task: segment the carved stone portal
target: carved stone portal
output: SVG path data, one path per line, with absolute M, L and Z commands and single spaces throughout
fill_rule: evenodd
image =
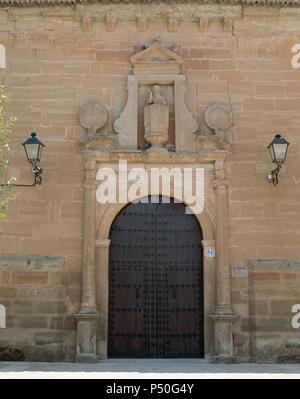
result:
M 170 111 L 167 125 L 165 119 L 167 110 L 163 111 L 161 110 L 159 115 L 164 121 L 164 127 L 168 126 L 168 133 L 170 137 L 170 129 L 174 129 L 174 145 L 177 152 L 188 150 L 187 138 L 199 129 L 197 121 L 185 104 L 185 93 L 187 88 L 186 81 L 186 76 L 182 73 L 183 59 L 171 50 L 161 47 L 159 42 L 155 41 L 151 46 L 131 57 L 131 62 L 133 69 L 132 73 L 128 77 L 128 96 L 126 105 L 118 119 L 114 123 L 114 130 L 119 133 L 118 140 L 120 148 L 137 150 L 139 138 L 139 119 L 146 117 L 141 127 L 149 127 L 149 119 L 150 115 L 159 111 L 146 111 L 144 115 L 139 115 L 139 109 L 138 104 L 142 102 L 138 95 L 141 87 L 157 86 L 170 88 L 173 94 L 172 97 L 174 100 L 174 123 L 170 124 Z M 148 135 L 145 130 L 142 136 Z M 144 107 L 148 104 L 144 102 Z

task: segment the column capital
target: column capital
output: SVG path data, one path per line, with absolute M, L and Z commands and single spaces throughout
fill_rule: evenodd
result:
M 216 244 L 216 241 L 214 240 L 203 240 L 201 241 L 203 248 L 211 247 L 209 248 L 215 248 Z
M 225 160 L 216 160 L 215 163 L 215 177 L 216 181 L 226 181 L 226 164 Z
M 84 168 L 86 171 L 91 170 L 95 170 L 96 172 L 97 166 L 97 161 L 93 160 L 86 160 L 84 164 Z
M 101 316 L 99 312 L 98 311 L 88 312 L 80 310 L 72 315 L 78 321 L 90 321 L 99 319 Z
M 227 189 L 229 185 L 228 181 L 223 179 L 216 179 L 213 184 L 214 189 L 216 189 L 222 187 L 222 186 Z

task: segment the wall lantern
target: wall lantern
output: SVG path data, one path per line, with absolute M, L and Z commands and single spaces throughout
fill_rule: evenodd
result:
M 38 164 L 41 160 L 43 149 L 45 146 L 37 137 L 36 133 L 33 132 L 29 138 L 22 144 L 24 147 L 27 159 L 31 166 L 34 177 L 34 182 L 31 184 L 16 184 L 10 183 L 7 185 L 12 186 L 31 187 L 42 183 L 42 168 Z M 1 184 L 1 186 L 5 186 L 7 184 Z
M 287 152 L 289 144 L 281 135 L 277 134 L 267 148 L 269 149 L 272 161 L 272 162 L 276 164 L 278 166 L 273 170 L 272 170 L 268 176 L 268 180 L 271 184 L 271 182 L 275 185 L 277 185 L 279 181 L 278 180 L 278 175 L 281 168 L 286 159 Z

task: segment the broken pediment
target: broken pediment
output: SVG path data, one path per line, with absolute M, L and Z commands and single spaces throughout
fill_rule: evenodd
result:
M 185 100 L 185 95 L 187 88 L 186 75 L 182 72 L 183 62 L 182 58 L 173 51 L 169 49 L 161 47 L 159 40 L 155 40 L 151 46 L 144 48 L 130 58 L 134 70 L 128 76 L 127 88 L 128 92 L 127 102 L 123 110 L 114 123 L 114 128 L 118 135 L 119 147 L 129 149 L 145 148 L 149 152 L 163 147 L 153 145 L 151 151 L 147 144 L 157 142 L 158 137 L 152 138 L 159 135 L 160 144 L 166 146 L 162 149 L 174 148 L 176 152 L 185 151 L 191 148 L 190 142 L 195 140 L 192 134 L 198 130 L 198 123 L 196 118 L 187 107 Z
M 151 46 L 144 50 L 138 53 L 131 57 L 131 62 L 133 66 L 134 70 L 134 74 L 143 73 L 146 69 L 148 73 L 154 74 L 159 71 L 160 76 L 164 70 L 169 74 L 175 75 L 180 74 L 181 69 L 183 64 L 182 58 L 172 51 L 168 49 L 161 47 L 159 42 L 155 41 Z

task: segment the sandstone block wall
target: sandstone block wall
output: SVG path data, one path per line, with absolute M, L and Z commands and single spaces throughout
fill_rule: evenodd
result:
M 243 331 L 249 331 L 251 336 L 250 343 L 250 353 L 252 361 L 269 362 L 293 362 L 298 363 L 300 359 L 300 350 L 299 329 L 293 328 L 292 319 L 296 314 L 292 311 L 294 305 L 299 303 L 300 293 L 300 263 L 283 260 L 265 260 L 263 261 L 249 261 L 249 320 L 243 320 L 242 327 Z
M 232 150 L 228 168 L 229 182 L 230 253 L 232 266 L 246 266 L 249 259 L 300 259 L 300 165 L 299 160 L 300 70 L 291 68 L 292 46 L 300 41 L 300 9 L 285 7 L 250 7 L 188 4 L 180 5 L 142 5 L 148 24 L 138 23 L 136 15 L 141 11 L 138 5 L 115 5 L 111 7 L 117 23 L 106 23 L 110 5 L 91 4 L 71 7 L 37 7 L 0 9 L 0 42 L 6 46 L 6 70 L 0 72 L 11 100 L 9 109 L 18 119 L 13 131 L 10 174 L 18 178 L 19 182 L 31 182 L 31 173 L 26 162 L 21 143 L 34 129 L 46 146 L 43 158 L 44 180 L 42 187 L 16 189 L 17 197 L 10 205 L 7 219 L 1 222 L 0 255 L 13 257 L 13 268 L 1 266 L 0 303 L 7 304 L 9 329 L 1 331 L 1 347 L 8 341 L 8 337 L 32 359 L 60 358 L 70 360 L 75 343 L 73 322 L 70 315 L 79 308 L 82 246 L 83 200 L 83 170 L 80 153 L 80 138 L 84 133 L 78 124 L 78 112 L 81 105 L 94 100 L 104 103 L 109 111 L 109 121 L 103 131 L 111 133 L 113 123 L 125 104 L 129 57 L 135 53 L 137 45 L 150 43 L 159 34 L 163 46 L 176 47 L 184 60 L 188 82 L 193 86 L 197 104 L 189 104 L 196 113 L 200 126 L 203 126 L 203 109 L 209 102 L 222 101 L 230 103 L 233 111 Z M 275 349 L 287 345 L 294 336 L 285 326 L 289 316 L 285 314 L 294 299 L 299 302 L 296 282 L 299 278 L 299 270 L 260 273 L 258 264 L 247 278 L 232 276 L 232 296 L 234 309 L 241 317 L 235 326 L 236 351 L 240 359 L 247 360 L 250 355 L 260 359 L 266 358 L 264 345 L 274 345 Z M 278 131 L 291 143 L 287 162 L 280 176 L 280 184 L 276 187 L 266 182 L 266 176 L 272 167 L 266 147 Z M 57 270 L 18 270 L 20 256 L 30 259 L 35 256 L 65 258 Z M 260 288 L 273 290 L 268 299 L 260 297 Z M 280 356 L 270 349 L 270 359 L 277 361 Z M 169 24 L 168 17 L 174 12 L 178 20 Z M 267 331 L 274 323 L 278 331 Z M 255 346 L 258 354 L 252 354 Z M 276 288 L 281 289 L 280 297 Z
M 6 309 L 6 329 L 1 329 L 0 336 L 0 347 L 15 347 L 23 351 L 26 360 L 53 361 L 74 360 L 75 346 L 75 324 L 72 313 L 76 310 L 80 299 L 81 274 L 77 272 L 65 272 L 65 258 L 56 256 L 30 256 L 0 256 L 0 300 Z

